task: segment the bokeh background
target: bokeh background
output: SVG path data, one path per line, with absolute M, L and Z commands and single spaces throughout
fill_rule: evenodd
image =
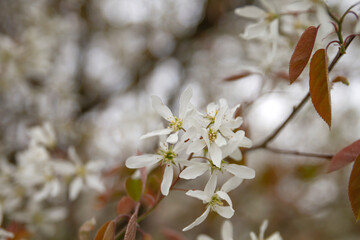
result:
M 160 126 L 163 120 L 151 109 L 150 95 L 158 95 L 176 113 L 179 95 L 188 85 L 194 89 L 193 104 L 202 110 L 210 102 L 226 97 L 231 107 L 240 103 L 246 133 L 256 144 L 268 136 L 288 115 L 309 89 L 305 73 L 302 80 L 290 86 L 285 78 L 291 53 L 306 24 L 305 19 L 299 16 L 283 23 L 297 25 L 298 31 L 286 36 L 288 40 L 276 51 L 276 57 L 269 62 L 266 57 L 271 45 L 266 39 L 246 41 L 239 36 L 250 21 L 234 14 L 236 7 L 251 5 L 262 6 L 259 1 L 243 0 L 0 0 L 0 156 L 16 163 L 16 155 L 28 145 L 26 129 L 49 121 L 56 130 L 59 150 L 74 145 L 84 159 L 102 159 L 110 168 L 123 165 L 126 158 L 139 152 L 149 152 L 156 148 L 156 139 L 138 140 L 141 135 Z M 236 212 L 232 220 L 235 230 L 234 239 L 249 239 L 249 231 L 257 231 L 263 219 L 269 219 L 269 233 L 279 230 L 284 239 L 295 240 L 321 239 L 328 240 L 354 240 L 360 238 L 360 228 L 355 223 L 347 197 L 347 184 L 351 167 L 330 174 L 326 174 L 327 160 L 290 155 L 282 155 L 259 149 L 246 154 L 245 162 L 256 170 L 257 177 L 231 193 Z M 330 76 L 345 75 L 351 85 L 334 84 L 332 91 L 333 117 L 331 132 L 309 102 L 270 145 L 287 150 L 333 154 L 359 138 L 360 128 L 359 38 L 357 37 Z M 163 239 L 163 228 L 179 231 L 202 213 L 202 204 L 185 196 L 183 192 L 174 191 L 141 226 L 156 239 Z M 109 200 L 100 208 L 96 206 L 96 194 L 84 194 L 75 203 L 59 199 L 57 203 L 71 210 L 67 218 L 57 225 L 56 234 L 45 238 L 40 234 L 37 239 L 76 239 L 77 230 L 83 222 L 93 216 L 97 216 L 98 226 L 115 216 L 116 196 Z M 193 240 L 199 233 L 206 233 L 216 239 L 220 238 L 221 217 L 212 215 L 204 224 L 182 235 Z M 331 8 L 339 14 L 356 1 L 328 1 Z M 250 70 L 257 73 L 237 81 L 226 82 L 223 78 Z M 357 21 L 353 15 L 346 19 L 346 31 L 351 33 Z M 278 8 L 292 1 L 274 0 Z M 123 183 L 106 179 L 108 187 Z M 197 183 L 179 184 L 186 189 Z M 336 51 L 338 47 L 331 47 L 329 51 Z M 323 41 L 329 42 L 334 35 Z

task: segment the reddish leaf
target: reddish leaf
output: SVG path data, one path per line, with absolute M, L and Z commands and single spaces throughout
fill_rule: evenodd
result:
M 94 230 L 96 222 L 95 218 L 94 217 L 84 223 L 82 225 L 79 230 L 78 236 L 79 240 L 88 240 L 90 239 L 89 234 L 92 230 Z
M 136 206 L 135 212 L 133 214 L 130 219 L 126 228 L 126 230 L 124 240 L 135 240 L 137 228 L 137 217 L 139 206 L 139 202 Z
M 337 170 L 345 166 L 355 160 L 356 158 L 360 153 L 360 140 L 358 140 L 344 148 L 335 155 L 331 160 L 330 164 L 328 168 L 328 172 L 332 172 Z
M 233 75 L 225 78 L 224 81 L 229 82 L 239 80 L 255 73 L 249 71 L 245 71 L 239 74 Z
M 349 181 L 348 192 L 349 198 L 351 205 L 353 213 L 357 222 L 360 218 L 360 155 L 358 155 L 353 166 Z
M 134 200 L 127 196 L 124 196 L 118 201 L 117 206 L 117 214 L 120 215 L 125 214 L 129 214 L 132 210 L 134 208 L 135 204 Z
M 289 75 L 290 83 L 293 83 L 300 75 L 306 66 L 310 58 L 316 38 L 318 27 L 310 26 L 311 27 L 307 28 L 301 36 L 296 46 L 291 58 L 289 65 Z
M 312 58 L 310 64 L 310 93 L 312 102 L 315 108 L 318 113 L 328 125 L 331 128 L 331 107 L 330 90 L 329 88 L 328 77 L 327 58 L 325 49 L 320 49 L 315 52 Z
M 344 84 L 345 85 L 349 86 L 349 82 L 347 78 L 343 76 L 338 76 L 332 80 L 333 83 L 338 82 L 340 82 Z
M 116 225 L 114 221 L 111 221 L 108 225 L 104 234 L 103 240 L 114 240 L 115 238 L 115 229 Z
M 104 236 L 108 226 L 112 221 L 109 221 L 107 222 L 101 226 L 101 227 L 98 231 L 94 239 L 95 240 L 103 240 Z

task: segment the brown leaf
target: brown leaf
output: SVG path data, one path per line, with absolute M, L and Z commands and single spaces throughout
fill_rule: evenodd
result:
M 126 230 L 124 240 L 135 240 L 137 229 L 137 218 L 138 210 L 141 204 L 137 203 L 135 211 L 131 217 L 126 228 Z
M 96 234 L 95 238 L 93 239 L 96 240 L 103 240 L 104 236 L 108 226 L 112 221 L 111 220 L 107 222 L 101 226 L 101 227 Z
M 332 80 L 333 83 L 338 82 L 340 82 L 344 84 L 345 85 L 349 86 L 349 82 L 347 78 L 343 76 L 338 76 Z
M 358 155 L 353 166 L 352 171 L 350 177 L 348 189 L 348 194 L 352 209 L 352 210 L 357 222 L 360 218 L 360 155 Z
M 142 239 L 143 240 L 152 240 L 152 236 L 150 234 L 146 233 L 144 233 Z
M 93 229 L 94 230 L 96 222 L 95 218 L 94 217 L 89 220 L 88 220 L 84 223 L 82 225 L 79 230 L 78 236 L 79 240 L 89 240 L 89 231 L 90 233 Z
M 115 238 L 115 230 L 116 226 L 115 221 L 111 221 L 108 225 L 104 234 L 103 240 L 114 240 Z
M 254 72 L 246 71 L 243 72 L 238 74 L 237 74 L 224 78 L 224 81 L 229 82 L 239 80 L 253 74 L 255 74 Z
M 293 83 L 300 75 L 306 66 L 310 58 L 316 38 L 318 27 L 310 26 L 311 27 L 307 28 L 301 36 L 296 46 L 291 58 L 289 65 L 289 75 L 290 83 Z
M 328 125 L 330 129 L 331 125 L 331 102 L 329 85 L 328 81 L 328 77 L 327 58 L 325 49 L 320 49 L 315 52 L 312 58 L 310 64 L 310 93 L 312 102 L 315 108 L 318 113 Z
M 355 160 L 356 158 L 360 153 L 360 140 L 358 140 L 347 146 L 337 153 L 331 160 L 328 168 L 328 172 L 332 172 L 337 170 L 345 166 Z
M 134 200 L 127 196 L 124 196 L 118 201 L 117 206 L 117 214 L 120 215 L 125 214 L 129 214 L 132 210 L 134 208 L 135 204 Z

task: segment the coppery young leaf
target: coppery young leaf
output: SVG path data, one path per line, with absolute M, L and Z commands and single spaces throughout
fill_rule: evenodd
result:
M 78 236 L 79 240 L 89 240 L 89 232 L 90 232 L 95 229 L 96 221 L 94 217 L 89 220 L 83 223 L 79 230 Z
M 310 58 L 316 38 L 317 33 L 318 31 L 318 27 L 310 26 L 311 27 L 307 28 L 301 36 L 296 46 L 291 58 L 289 65 L 289 77 L 290 83 L 293 83 L 300 75 L 306 66 Z
M 347 78 L 343 76 L 338 76 L 332 80 L 333 83 L 338 82 L 340 82 L 344 84 L 345 85 L 349 86 L 349 82 Z
M 328 125 L 331 128 L 331 104 L 330 91 L 328 79 L 328 73 L 327 58 L 325 49 L 320 49 L 315 52 L 312 58 L 310 64 L 310 93 L 312 102 L 315 108 L 318 113 Z
M 360 218 L 360 155 L 358 155 L 353 166 L 352 171 L 350 177 L 348 189 L 348 194 L 352 209 L 352 210 L 357 222 Z
M 137 203 L 135 211 L 131 217 L 126 228 L 126 230 L 124 240 L 135 240 L 137 229 L 137 220 L 138 210 L 140 205 L 141 204 Z
M 356 158 L 360 153 L 360 140 L 358 140 L 347 146 L 337 153 L 331 160 L 328 168 L 328 172 L 332 172 L 337 170 L 341 168 L 354 161 Z
M 125 214 L 129 214 L 131 212 L 135 205 L 135 203 L 133 199 L 127 196 L 123 196 L 118 202 L 117 205 L 117 213 L 118 215 Z
M 103 240 L 114 240 L 115 238 L 115 230 L 116 226 L 115 221 L 111 221 L 108 225 L 104 234 Z
M 101 226 L 101 227 L 96 234 L 95 238 L 93 239 L 96 240 L 103 240 L 104 236 L 108 226 L 112 221 L 111 220 L 107 222 Z

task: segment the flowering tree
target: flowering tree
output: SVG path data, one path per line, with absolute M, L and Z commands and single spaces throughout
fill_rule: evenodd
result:
M 301 239 L 327 239 L 345 235 L 356 239 L 359 235 L 349 214 L 350 207 L 342 208 L 334 203 L 346 203 L 343 184 L 347 184 L 348 198 L 356 222 L 360 219 L 360 140 L 356 140 L 359 126 L 340 118 L 335 102 L 339 99 L 351 109 L 350 95 L 339 97 L 334 92 L 338 86 L 356 89 L 357 83 L 352 81 L 357 70 L 356 43 L 360 30 L 359 3 L 312 1 L 248 1 L 240 6 L 230 1 L 194 1 L 179 3 L 162 0 L 157 3 L 137 1 L 106 1 L 102 4 L 92 1 L 39 1 L 23 6 L 13 2 L 3 6 L 4 16 L 18 8 L 29 18 L 9 20 L 18 28 L 3 24 L 4 34 L 0 36 L 1 111 L 0 186 L 0 239 L 67 239 L 71 238 L 103 240 L 166 239 L 241 239 L 262 240 Z M 354 142 L 324 143 L 314 151 L 312 147 L 320 144 L 309 140 L 309 133 L 322 136 L 349 130 Z M 281 112 L 261 99 L 279 91 L 304 96 L 284 100 L 290 109 Z M 336 211 L 345 211 L 334 215 L 350 222 L 343 231 L 315 229 Z M 300 224 L 314 225 L 311 233 L 291 223 L 294 213 L 305 218 Z M 300 126 L 279 143 L 279 138 L 297 118 Z M 268 217 L 279 231 L 269 235 L 264 233 L 269 224 Z M 226 37 L 221 31 L 240 22 L 240 35 L 232 28 Z M 270 130 L 260 130 L 273 115 L 278 115 Z M 340 169 L 354 162 L 350 173 Z M 206 82 L 214 74 L 220 81 L 213 83 Z M 253 232 L 253 227 L 261 224 L 259 236 Z M 341 66 L 344 55 L 353 59 Z M 266 113 L 253 116 L 257 108 Z M 114 38 L 125 44 L 113 44 Z M 302 160 L 291 164 L 293 158 Z M 307 114 L 308 108 L 316 110 Z M 249 96 L 241 100 L 240 95 Z

